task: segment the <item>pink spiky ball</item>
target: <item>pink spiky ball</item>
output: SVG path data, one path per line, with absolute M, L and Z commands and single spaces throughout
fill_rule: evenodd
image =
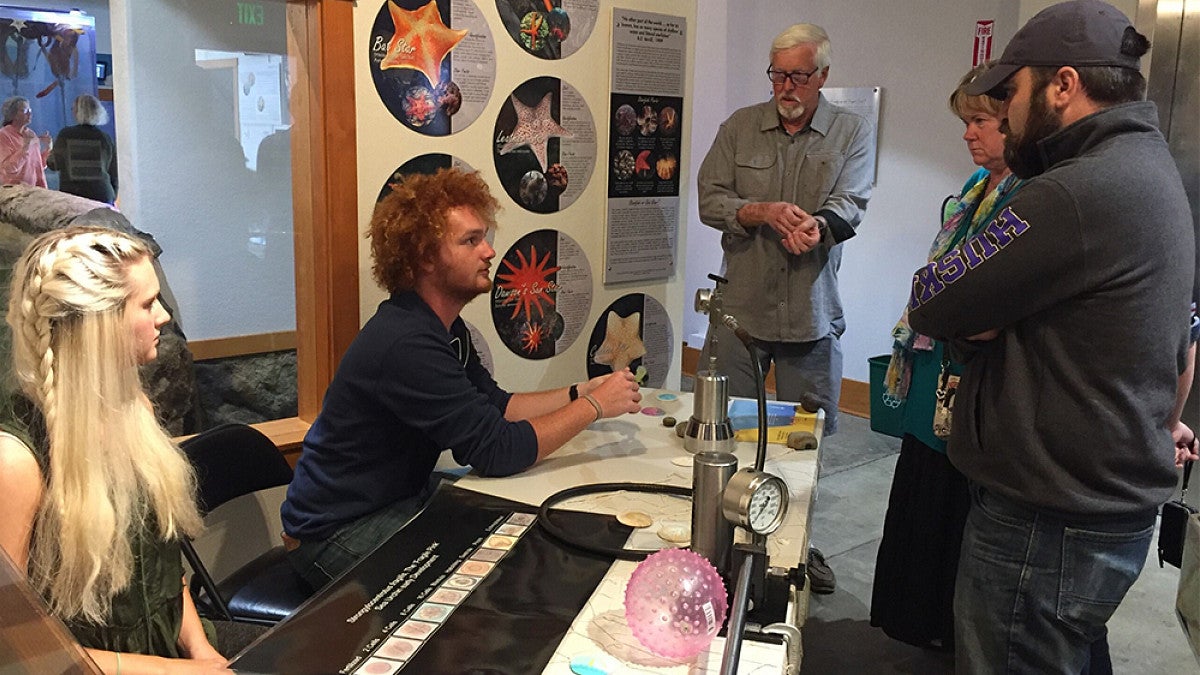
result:
M 720 575 L 708 560 L 696 553 L 682 549 L 664 549 L 649 556 L 634 570 L 626 587 L 625 598 L 625 617 L 631 630 L 640 643 L 656 655 L 677 660 L 688 660 L 705 650 L 724 622 L 728 604 L 726 590 Z

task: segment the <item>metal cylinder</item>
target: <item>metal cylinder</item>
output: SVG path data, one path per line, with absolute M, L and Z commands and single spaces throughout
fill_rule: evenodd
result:
M 700 452 L 693 457 L 693 493 L 691 539 L 691 550 L 707 558 L 724 577 L 728 571 L 732 551 L 734 526 L 723 515 L 721 506 L 722 494 L 726 485 L 737 469 L 737 457 L 728 452 Z
M 726 376 L 710 371 L 701 371 L 696 374 L 693 398 L 693 416 L 688 420 L 684 432 L 684 449 L 692 453 L 705 452 L 728 452 L 734 449 L 736 442 L 733 429 L 727 414 L 728 398 L 728 381 Z
M 698 372 L 694 378 L 693 417 L 701 422 L 710 423 L 718 423 L 724 421 L 727 417 L 728 393 L 728 380 L 726 376 L 706 370 Z

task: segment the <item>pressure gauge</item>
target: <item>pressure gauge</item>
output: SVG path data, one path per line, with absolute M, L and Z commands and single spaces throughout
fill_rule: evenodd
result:
M 788 491 L 785 482 L 777 476 L 749 468 L 745 468 L 735 473 L 728 482 L 722 495 L 722 510 L 726 519 L 757 534 L 771 534 L 782 524 L 788 502 Z

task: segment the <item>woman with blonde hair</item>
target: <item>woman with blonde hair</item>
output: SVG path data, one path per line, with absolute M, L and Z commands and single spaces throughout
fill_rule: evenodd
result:
M 950 462 L 946 453 L 947 416 L 936 414 L 939 408 L 948 409 L 960 366 L 952 360 L 945 344 L 912 331 L 905 308 L 893 331 L 893 353 L 885 383 L 892 398 L 906 401 L 903 417 L 903 438 L 895 472 L 876 563 L 871 608 L 871 625 L 881 627 L 890 637 L 925 649 L 953 651 L 953 598 L 963 530 L 970 504 L 967 480 Z M 1006 164 L 1004 152 L 1005 137 L 1001 125 L 1001 102 L 988 97 L 967 95 L 964 89 L 991 65 L 981 64 L 967 73 L 949 97 L 949 109 L 963 122 L 963 139 L 977 170 L 970 175 L 957 196 L 943 204 L 940 227 L 929 250 L 928 258 L 935 261 L 988 226 L 1022 185 Z
M 129 675 L 141 672 L 227 672 L 183 586 L 179 539 L 197 532 L 201 526 L 191 466 L 157 422 L 141 384 L 137 366 L 156 358 L 159 330 L 170 318 L 158 299 L 159 287 L 149 249 L 137 239 L 99 227 L 69 227 L 40 235 L 29 246 L 14 267 L 7 320 L 13 336 L 13 373 L 20 390 L 0 420 L 0 543 L 35 587 L 104 671 Z

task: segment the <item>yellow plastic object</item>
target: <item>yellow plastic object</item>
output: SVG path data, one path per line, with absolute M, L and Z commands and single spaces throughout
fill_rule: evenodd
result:
M 804 431 L 815 434 L 816 413 L 797 413 L 790 424 L 773 426 L 767 426 L 767 437 L 768 443 L 786 445 L 790 433 L 798 431 Z M 758 430 L 756 425 L 750 428 L 738 429 L 735 433 L 735 439 L 741 441 L 756 442 L 758 438 Z

